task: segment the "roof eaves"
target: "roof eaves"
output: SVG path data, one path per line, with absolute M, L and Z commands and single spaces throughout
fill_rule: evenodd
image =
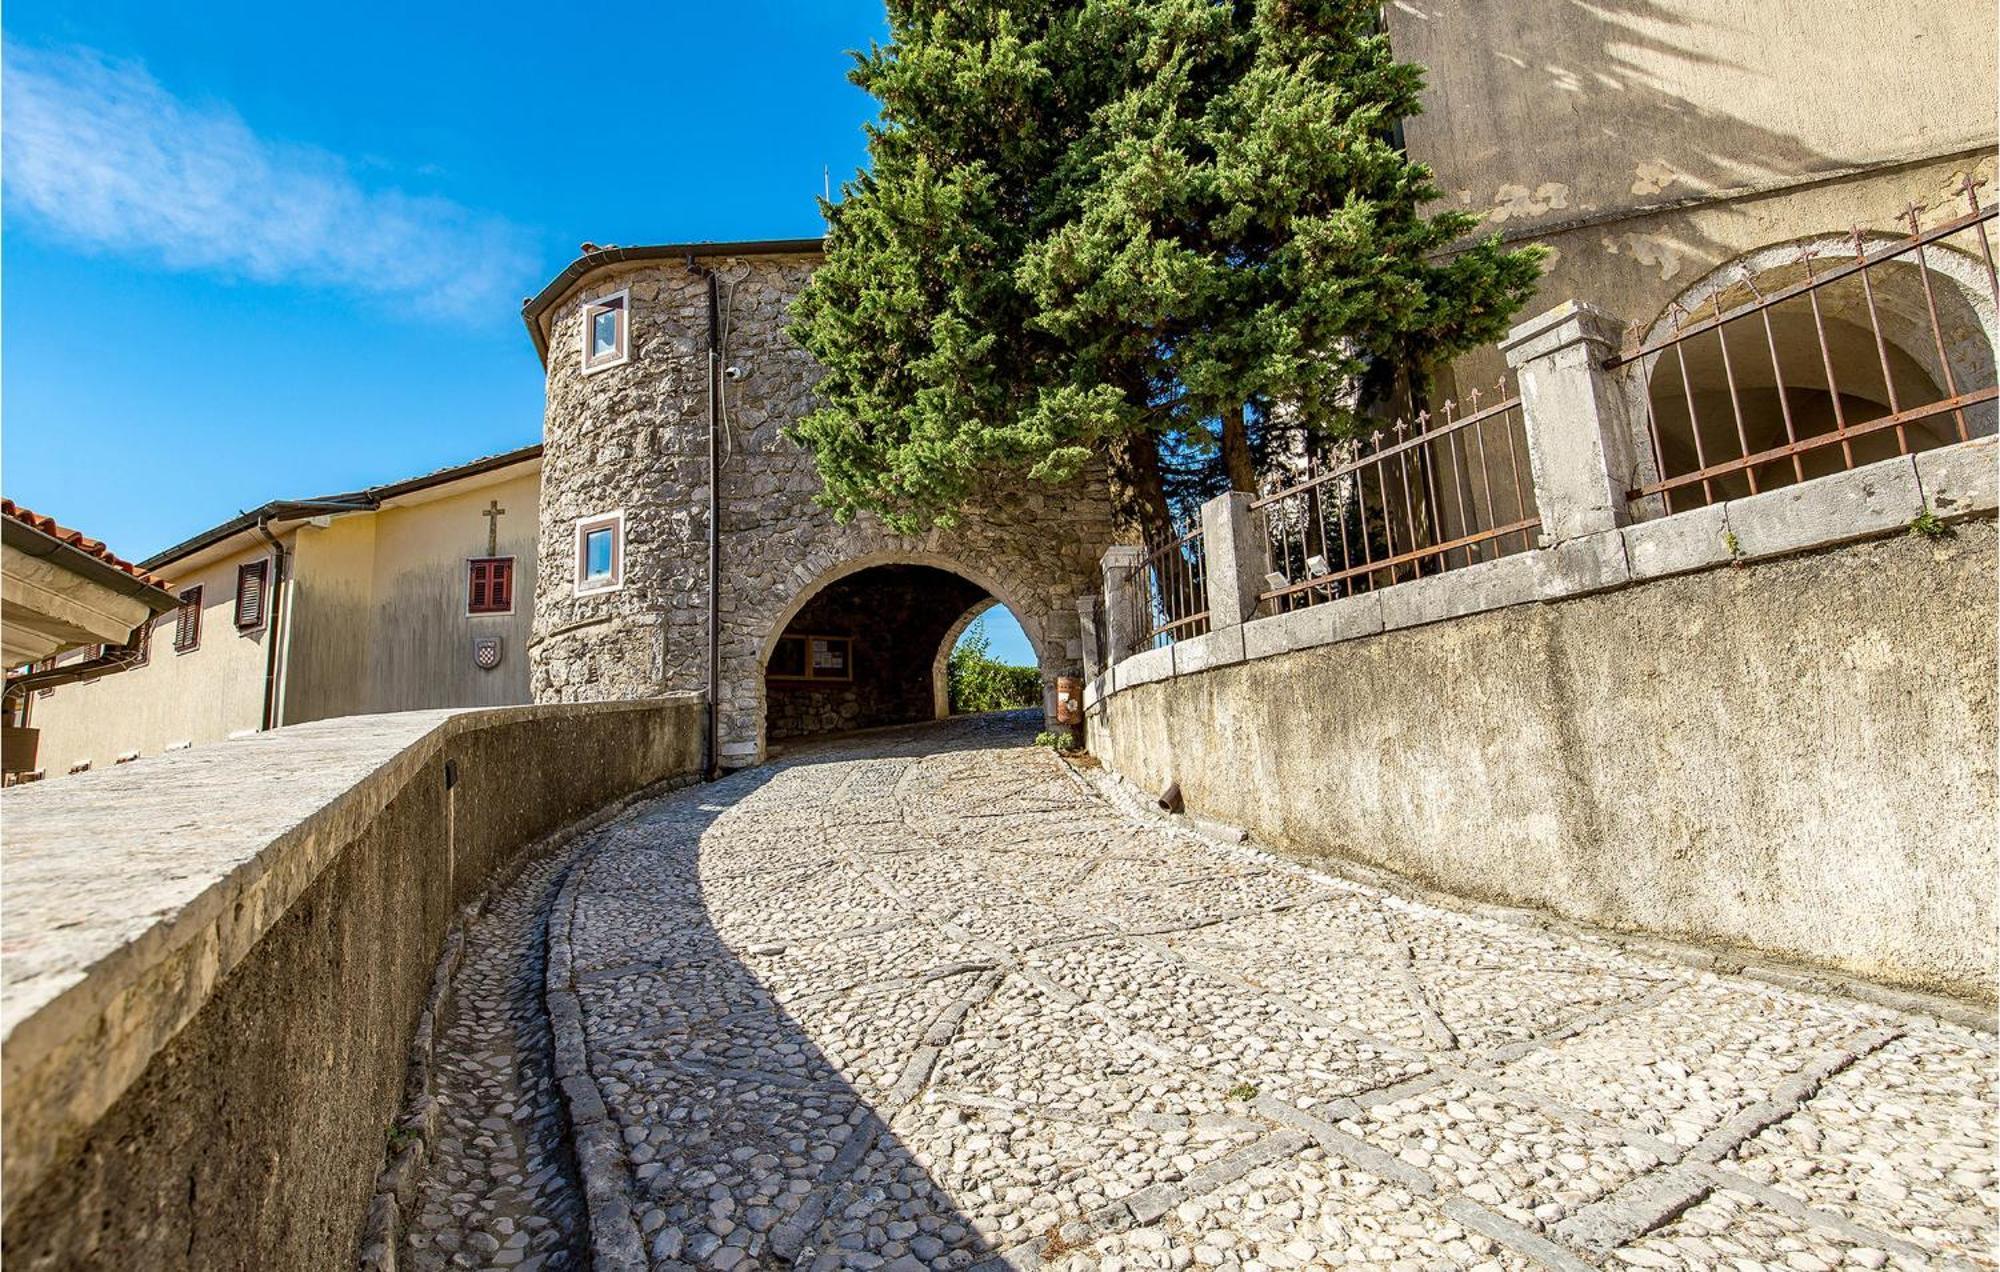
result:
M 779 255 L 817 255 L 824 251 L 824 237 L 647 245 L 606 248 L 583 254 L 569 264 L 537 294 L 523 302 L 523 318 L 539 358 L 546 364 L 549 347 L 539 319 L 575 284 L 598 269 L 625 262 L 740 256 Z

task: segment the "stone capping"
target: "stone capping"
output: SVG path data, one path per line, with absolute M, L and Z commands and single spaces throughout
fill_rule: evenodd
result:
M 340 854 L 454 738 L 486 728 L 549 718 L 653 710 L 698 694 L 665 699 L 396 713 L 321 721 L 176 753 L 70 780 L 9 788 L 4 798 L 6 890 L 0 906 L 9 952 L 0 980 L 0 1068 L 9 1093 L 4 1189 L 25 1196 L 53 1163 L 61 1137 L 49 1129 L 93 1125 L 207 1002 L 215 988 Z M 49 1059 L 83 1044 L 101 1063 L 90 1074 L 45 1074 Z
M 1764 492 L 1554 543 L 1536 549 L 1285 613 L 1272 614 L 1127 658 L 1107 668 L 1085 686 L 1086 711 L 1098 711 L 1107 698 L 1133 686 L 1233 664 L 1527 603 L 1545 603 L 1617 589 L 1664 577 L 1781 557 L 1901 532 L 1926 512 L 1942 522 L 1994 516 L 2000 497 L 2000 439 L 1986 437 L 1878 462 Z

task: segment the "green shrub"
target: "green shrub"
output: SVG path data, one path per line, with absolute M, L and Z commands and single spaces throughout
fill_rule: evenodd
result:
M 1065 730 L 1045 731 L 1036 734 L 1034 745 L 1048 747 L 1057 751 L 1067 753 L 1077 750 L 1077 743 L 1074 735 Z
M 992 658 L 983 618 L 975 621 L 949 656 L 947 671 L 950 709 L 956 714 L 1039 706 L 1042 700 L 1042 683 L 1038 668 L 1008 665 Z

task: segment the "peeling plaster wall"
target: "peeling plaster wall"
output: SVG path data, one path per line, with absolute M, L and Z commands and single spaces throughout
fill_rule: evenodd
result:
M 1541 290 L 1521 311 L 1530 315 L 1572 298 L 1592 302 L 1631 322 L 1649 326 L 1672 299 L 1716 267 L 1773 243 L 1860 227 L 1897 232 L 1905 206 L 1915 203 L 1930 225 L 1966 209 L 1958 181 L 1968 172 L 1993 179 L 1996 23 L 1993 5 L 1931 0 L 1859 9 L 1843 0 L 1723 6 L 1700 0 L 1661 0 L 1643 5 L 1555 0 L 1398 0 L 1384 9 L 1396 55 L 1426 66 L 1425 112 L 1404 125 L 1410 152 L 1432 167 L 1447 204 L 1484 216 L 1482 230 L 1553 248 Z M 1491 386 L 1502 370 L 1497 354 L 1482 351 L 1457 363 L 1455 390 Z
M 551 311 L 542 503 L 541 571 L 531 655 L 533 697 L 543 702 L 615 699 L 702 688 L 706 678 L 706 303 L 704 282 L 679 262 L 630 265 L 595 273 Z M 1012 609 L 1038 653 L 1045 682 L 1080 665 L 1082 650 L 1074 599 L 1098 587 L 1098 558 L 1114 538 L 1103 473 L 1092 470 L 1062 488 L 1016 480 L 975 501 L 954 529 L 900 537 L 866 515 L 843 527 L 812 501 L 821 486 L 809 455 L 780 432 L 810 409 L 817 368 L 786 332 L 791 304 L 818 260 L 810 255 L 708 260 L 719 273 L 729 332 L 726 357 L 748 373 L 725 389 L 726 453 L 723 466 L 720 732 L 725 764 L 749 764 L 762 756 L 766 705 L 763 667 L 771 644 L 797 610 L 825 585 L 869 564 L 935 565 L 969 579 Z M 580 517 L 623 510 L 626 520 L 624 585 L 614 592 L 577 596 L 574 589 L 574 523 Z M 631 360 L 586 376 L 581 369 L 581 302 L 629 288 Z
M 1396 55 L 1429 68 L 1424 113 L 1405 125 L 1411 153 L 1433 166 L 1447 198 L 1509 231 L 1626 214 L 1690 195 L 1770 189 L 1848 172 L 1925 160 L 1991 145 L 1994 137 L 1995 17 L 1992 5 L 1933 0 L 1860 8 L 1845 0 L 1723 6 L 1707 0 L 1650 0 L 1645 4 L 1572 0 L 1398 0 L 1385 11 Z

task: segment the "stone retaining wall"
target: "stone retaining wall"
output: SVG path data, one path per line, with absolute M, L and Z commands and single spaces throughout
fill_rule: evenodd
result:
M 1893 985 L 1995 1001 L 1995 537 L 1990 443 L 1944 458 L 1983 464 L 1982 517 L 1935 541 L 1909 533 L 1601 590 L 1578 586 L 1566 599 L 1535 600 L 1535 574 L 1561 562 L 1519 557 L 1520 586 L 1501 599 L 1452 573 L 1382 591 L 1372 626 L 1342 631 L 1333 605 L 1245 623 L 1226 662 L 1183 658 L 1179 646 L 1122 662 L 1093 689 L 1092 747 L 1118 772 L 1150 792 L 1178 780 L 1190 813 L 1240 826 L 1281 851 L 1362 862 L 1465 897 L 1542 908 L 1578 921 L 1772 955 Z M 1401 613 L 1404 591 L 1426 598 L 1424 614 Z M 1818 489 L 1873 479 L 1855 472 Z
M 351 1266 L 402 1089 L 412 1036 L 453 914 L 541 838 L 621 796 L 698 770 L 703 751 L 699 697 L 645 701 L 342 718 L 184 752 L 59 784 L 13 788 L 6 793 L 5 1020 L 5 1261 L 18 1267 L 326 1268 Z

